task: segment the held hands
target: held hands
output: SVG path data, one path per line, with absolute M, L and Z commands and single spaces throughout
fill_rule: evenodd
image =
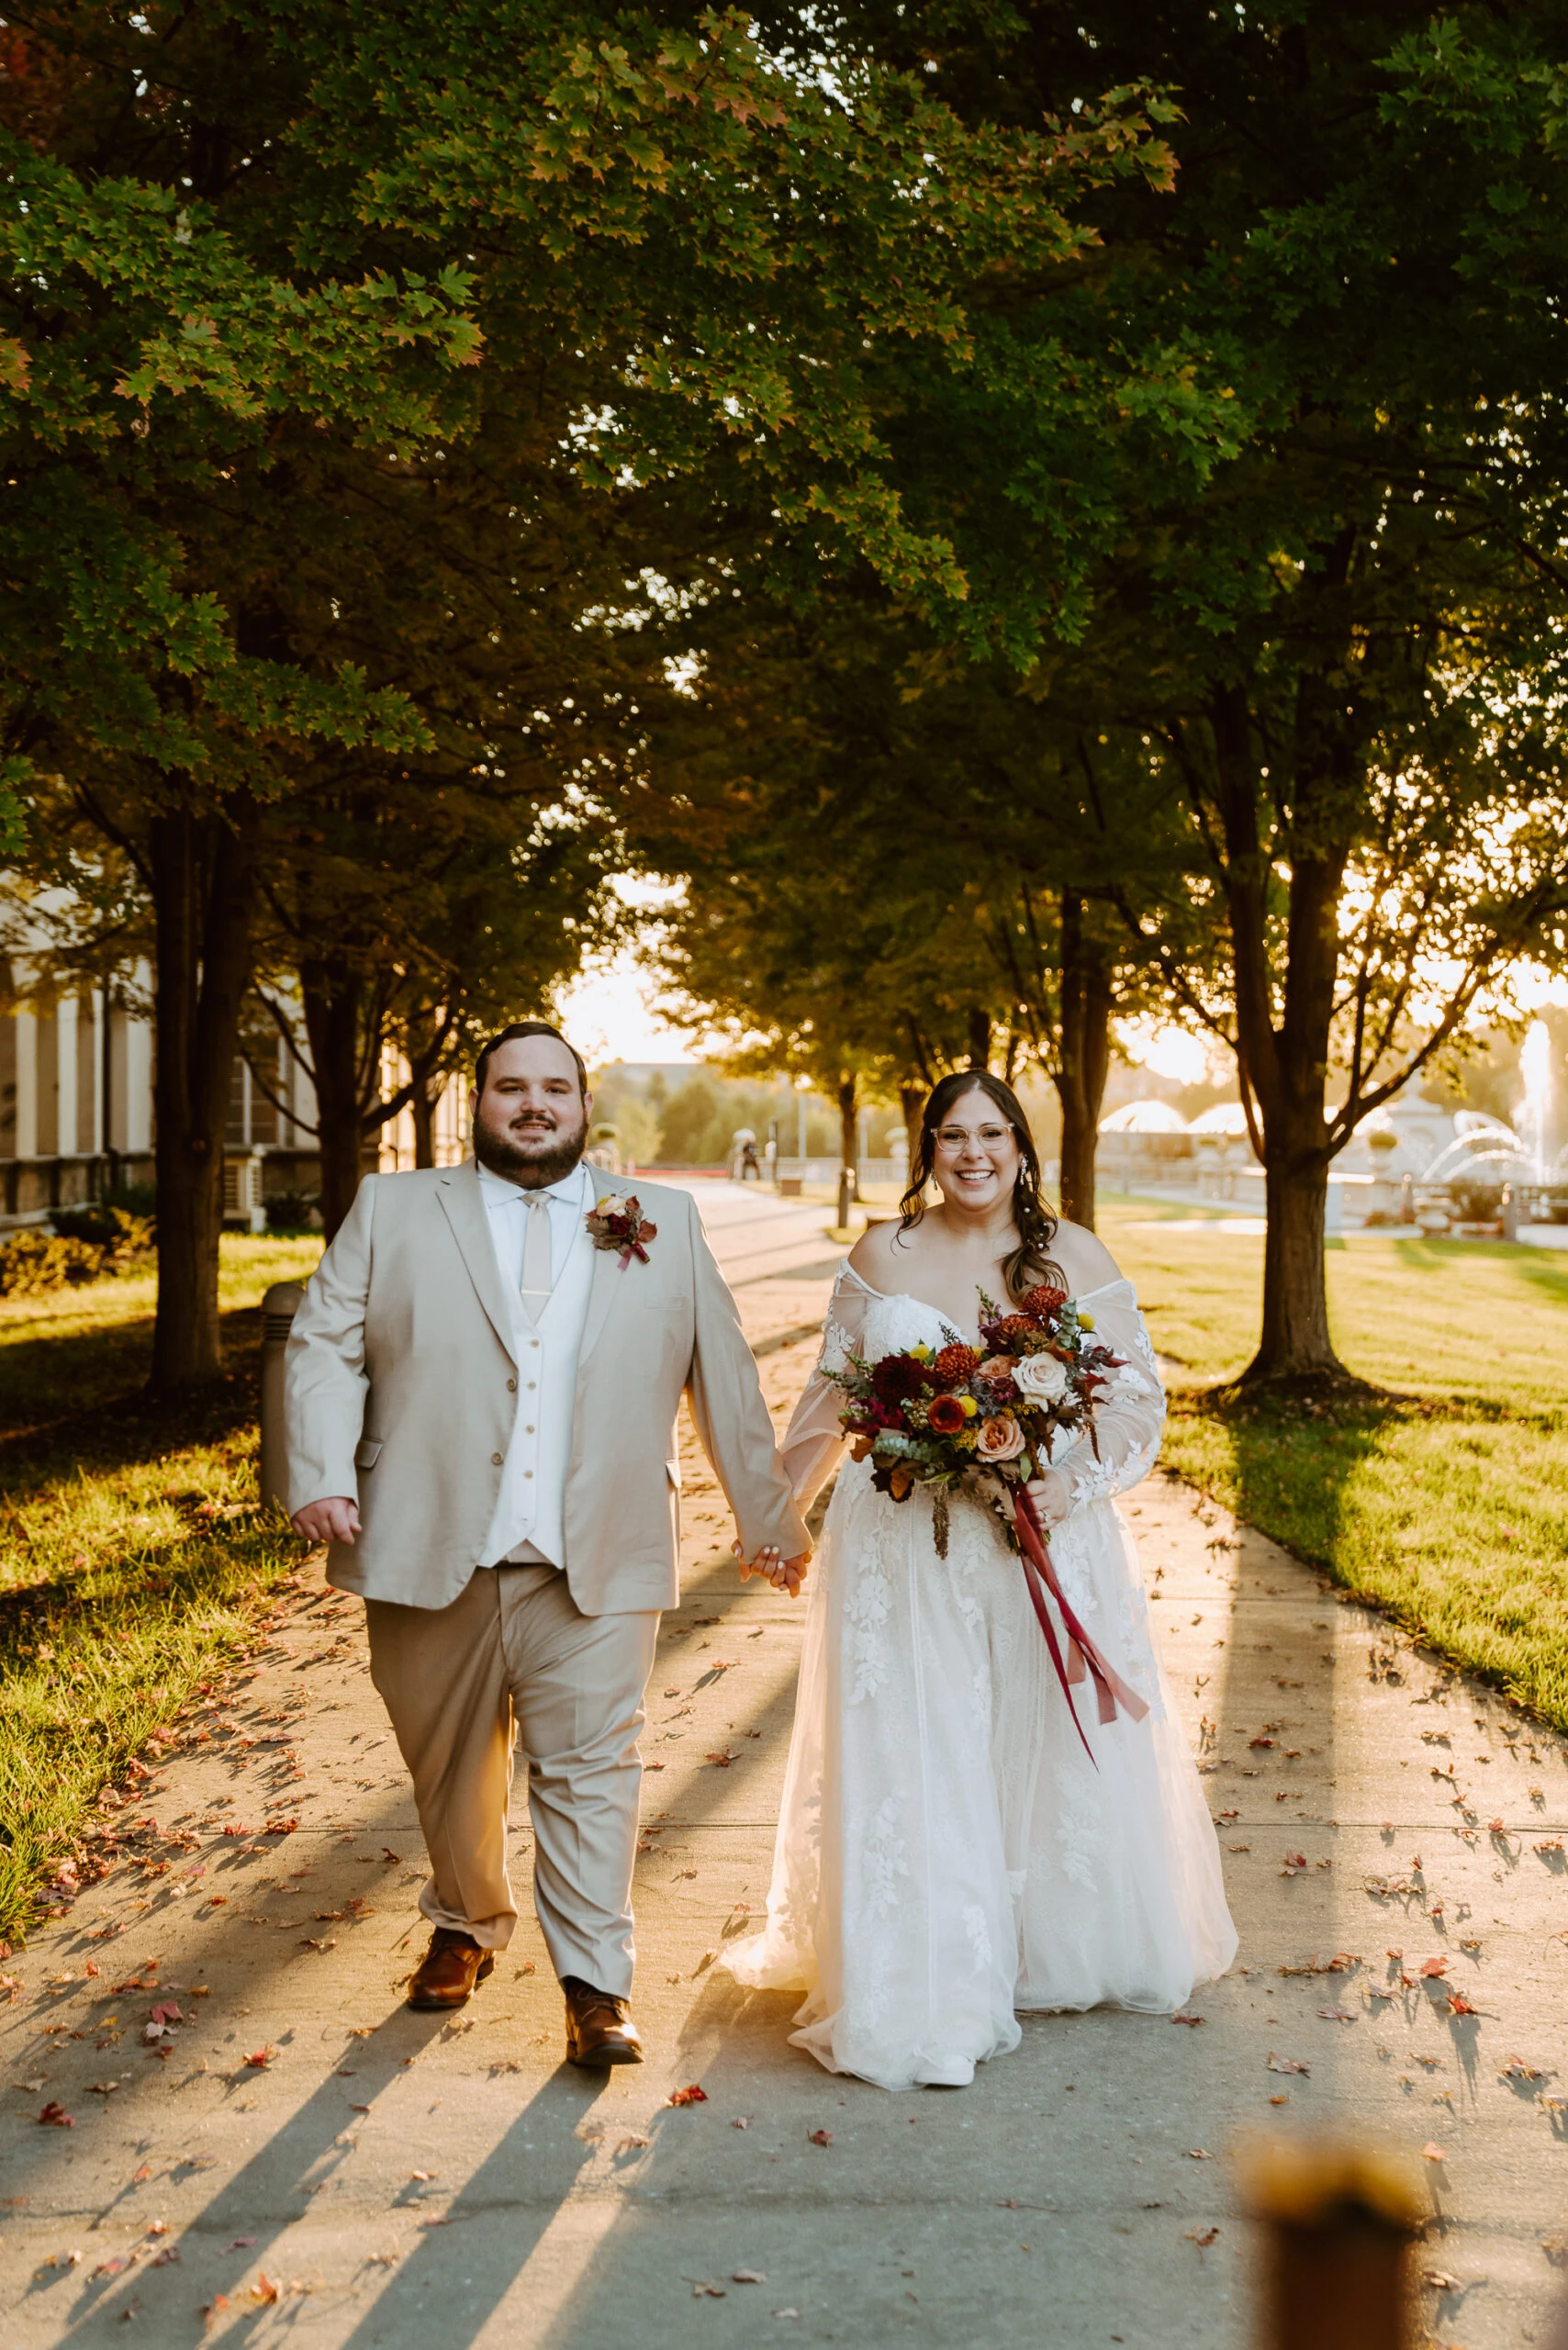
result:
M 797 1596 L 808 1572 L 812 1553 L 809 1550 L 789 1559 L 782 1559 L 778 1545 L 766 1545 L 749 1563 L 745 1561 L 742 1542 L 737 1539 L 732 1545 L 733 1554 L 741 1561 L 740 1572 L 743 1583 L 754 1573 L 765 1576 L 778 1589 L 786 1591 L 792 1597 Z
M 338 1541 L 352 1547 L 361 1528 L 360 1515 L 355 1501 L 346 1496 L 331 1496 L 316 1501 L 294 1514 L 291 1521 L 295 1530 L 300 1537 L 312 1543 Z
M 1029 1482 L 1025 1488 L 1034 1505 L 1042 1528 L 1047 1528 L 1063 1521 L 1070 1513 L 1072 1503 L 1070 1490 L 1058 1472 L 1047 1469 L 1042 1477 Z

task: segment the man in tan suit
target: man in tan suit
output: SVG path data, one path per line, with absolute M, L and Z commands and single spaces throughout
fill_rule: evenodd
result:
M 286 1393 L 291 1506 L 298 1533 L 329 1545 L 328 1580 L 365 1598 L 372 1672 L 409 1771 L 431 1868 L 419 1903 L 435 1931 L 409 1994 L 415 2007 L 457 2007 L 489 1971 L 516 1923 L 504 1850 L 514 1738 L 526 1761 L 535 1848 L 535 1908 L 566 1998 L 568 2057 L 590 2065 L 639 2061 L 642 2046 L 627 2009 L 634 1959 L 631 1895 L 642 1769 L 636 1745 L 661 1609 L 678 1602 L 679 1470 L 674 1425 L 683 1391 L 737 1519 L 740 1555 L 780 1587 L 798 1593 L 811 1547 L 779 1465 L 754 1359 L 688 1193 L 628 1182 L 581 1163 L 592 1104 L 581 1059 L 553 1027 L 532 1021 L 507 1029 L 480 1053 L 472 1101 L 476 1158 L 457 1168 L 367 1178 L 309 1284 L 288 1345 Z M 607 1234 L 600 1202 L 618 1216 L 633 1190 L 645 1224 L 635 1247 Z

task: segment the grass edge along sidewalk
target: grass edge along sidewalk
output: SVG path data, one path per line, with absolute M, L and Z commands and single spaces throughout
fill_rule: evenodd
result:
M 1306 1392 L 1238 1392 L 1226 1385 L 1246 1363 L 1258 1326 L 1263 1238 L 1158 1203 L 1114 1200 L 1101 1219 L 1103 1234 L 1139 1288 L 1156 1346 L 1179 1362 L 1162 1456 L 1165 1466 L 1461 1667 L 1482 1675 L 1559 1729 L 1568 1722 L 1568 1257 L 1520 1246 L 1440 1240 L 1394 1232 L 1329 1241 L 1327 1263 L 1332 1329 L 1353 1382 Z
M 261 1512 L 255 1497 L 255 1366 L 261 1292 L 272 1280 L 306 1274 L 320 1244 L 224 1239 L 225 1348 L 234 1369 L 218 1393 L 193 1404 L 153 1408 L 138 1393 L 150 1357 L 152 1281 L 138 1274 L 0 1307 L 0 1946 L 17 1942 L 40 1909 L 59 1909 L 117 1860 L 132 1858 L 151 1878 L 166 1873 L 172 1862 L 138 1807 L 162 1736 L 194 1702 L 216 1695 L 255 1649 L 276 1597 L 299 1563 L 299 1546 L 278 1514 Z

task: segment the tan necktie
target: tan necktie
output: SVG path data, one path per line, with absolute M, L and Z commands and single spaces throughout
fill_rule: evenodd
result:
M 521 1269 L 521 1292 L 524 1311 L 535 1325 L 540 1321 L 553 1289 L 552 1244 L 548 1200 L 542 1194 L 530 1197 Z

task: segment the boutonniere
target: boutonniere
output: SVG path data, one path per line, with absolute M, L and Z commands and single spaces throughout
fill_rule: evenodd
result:
M 644 1217 L 636 1196 L 610 1194 L 599 1200 L 585 1219 L 595 1248 L 621 1253 L 621 1270 L 625 1270 L 633 1255 L 644 1263 L 648 1262 L 646 1245 L 656 1237 L 656 1225 Z

